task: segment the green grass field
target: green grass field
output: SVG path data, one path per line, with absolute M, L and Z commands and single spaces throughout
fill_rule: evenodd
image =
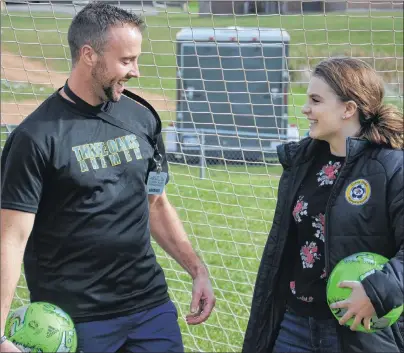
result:
M 398 12 L 330 13 L 326 16 L 322 14 L 253 16 L 222 16 L 200 17 L 196 14 L 181 14 L 177 8 L 169 9 L 165 12 L 161 12 L 158 16 L 145 17 L 147 28 L 144 34 L 143 53 L 140 59 L 141 78 L 131 80 L 130 85 L 160 94 L 172 100 L 176 99 L 176 68 L 175 43 L 176 33 L 183 27 L 224 27 L 228 26 L 284 28 L 291 36 L 289 66 L 293 82 L 297 80 L 297 70 L 314 66 L 321 58 L 331 55 L 353 55 L 363 57 L 374 58 L 375 67 L 380 70 L 388 81 L 397 82 L 397 72 L 403 71 L 403 60 L 396 58 L 403 49 L 403 26 L 402 15 Z M 47 65 L 52 70 L 65 72 L 69 70 L 69 54 L 66 33 L 72 18 L 64 14 L 32 13 L 19 13 L 2 14 L 2 50 L 26 56 Z M 304 129 L 308 126 L 294 119 L 301 116 L 300 108 L 304 103 L 305 87 L 293 83 L 290 90 L 289 113 L 292 123 L 298 123 L 300 128 Z M 27 91 L 35 93 L 41 88 L 28 85 L 13 90 L 14 94 L 2 88 L 2 99 L 20 101 L 27 98 Z M 163 114 L 162 119 L 173 120 L 173 114 Z M 197 12 L 196 4 L 192 2 L 190 12 Z M 41 96 L 45 97 L 48 87 L 42 87 Z M 402 105 L 402 98 L 391 100 L 395 103 Z
M 193 244 L 208 266 L 218 300 L 215 312 L 206 324 L 196 327 L 189 327 L 180 319 L 185 345 L 188 351 L 239 351 L 247 322 L 252 291 L 261 253 L 271 226 L 281 169 L 279 165 L 251 166 L 236 166 L 208 165 L 205 180 L 200 180 L 198 166 L 172 165 L 168 192 L 171 202 L 175 205 Z M 143 54 L 140 60 L 142 77 L 133 81 L 131 85 L 165 95 L 170 99 L 175 99 L 175 35 L 182 27 L 220 27 L 227 26 L 282 27 L 291 34 L 290 66 L 292 70 L 297 70 L 305 65 L 313 66 L 320 57 L 336 54 L 351 54 L 364 57 L 373 57 L 379 70 L 403 70 L 402 59 L 394 60 L 402 52 L 403 34 L 402 13 L 373 12 L 370 19 L 369 13 L 313 15 L 267 16 L 218 16 L 201 18 L 195 15 L 163 13 L 145 18 L 148 26 L 144 36 Z M 66 32 L 71 19 L 65 15 L 37 13 L 28 14 L 14 13 L 10 16 L 2 14 L 2 50 L 31 57 L 46 64 L 54 70 L 69 71 Z M 167 276 L 171 294 L 180 310 L 180 315 L 186 316 L 191 298 L 191 282 L 188 276 L 156 246 L 156 251 Z M 294 83 L 290 89 L 289 106 L 290 123 L 297 123 L 302 131 L 308 127 L 299 110 L 305 101 L 305 87 Z M 49 94 L 46 87 L 28 85 L 19 87 L 11 93 L 2 85 L 2 99 L 23 101 L 31 94 Z M 162 112 L 164 123 L 174 119 L 174 113 Z M 17 290 L 17 297 L 26 299 L 28 293 L 24 287 Z M 16 299 L 14 306 L 22 304 Z
M 140 87 L 167 91 L 167 95 L 172 95 L 175 88 L 175 35 L 182 27 L 210 27 L 243 26 L 279 28 L 285 29 L 291 34 L 290 67 L 296 70 L 302 65 L 307 65 L 308 57 L 312 58 L 309 64 L 314 65 L 318 57 L 334 54 L 354 54 L 362 56 L 394 58 L 381 60 L 377 64 L 382 68 L 388 66 L 396 68 L 395 56 L 402 51 L 403 35 L 402 13 L 372 12 L 372 18 L 368 12 L 352 14 L 303 15 L 245 16 L 223 16 L 201 17 L 197 15 L 160 13 L 160 15 L 146 17 L 147 29 L 144 37 L 143 54 L 140 60 L 142 77 L 137 81 Z M 35 57 L 42 61 L 46 60 L 49 66 L 61 71 L 69 70 L 68 62 L 60 58 L 70 58 L 65 34 L 72 19 L 63 15 L 53 15 L 37 13 L 28 14 L 14 13 L 9 15 L 2 15 L 2 43 L 3 49 L 26 56 Z M 398 61 L 398 69 L 402 68 L 402 62 Z

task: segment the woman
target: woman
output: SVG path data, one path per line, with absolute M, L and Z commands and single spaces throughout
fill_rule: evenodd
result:
M 289 143 L 278 148 L 279 159 L 284 169 L 279 185 L 278 200 L 272 227 L 262 258 L 255 286 L 250 317 L 243 347 L 243 352 L 344 352 L 404 352 L 404 343 L 397 324 L 372 334 L 356 331 L 357 325 L 362 322 L 368 329 L 372 315 L 383 316 L 392 309 L 403 304 L 404 209 L 403 198 L 403 115 L 397 108 L 383 104 L 384 93 L 383 84 L 373 69 L 363 61 L 351 58 L 333 58 L 321 62 L 315 69 L 308 87 L 308 101 L 302 110 L 310 122 L 309 136 L 297 143 Z M 337 303 L 336 307 L 348 310 L 338 323 L 326 304 L 326 286 L 328 275 L 339 261 L 348 256 L 361 251 L 374 252 L 391 259 L 382 271 L 377 271 L 360 282 L 342 282 L 341 286 L 350 287 L 352 291 L 348 300 Z M 351 327 L 343 326 L 354 315 L 355 320 Z

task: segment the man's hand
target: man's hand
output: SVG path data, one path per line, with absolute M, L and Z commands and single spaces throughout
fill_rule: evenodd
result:
M 2 343 L 1 342 L 0 348 L 0 352 L 21 352 L 14 344 L 7 340 Z
M 351 288 L 352 290 L 350 297 L 345 300 L 331 304 L 330 309 L 343 308 L 347 309 L 347 311 L 339 321 L 339 325 L 343 325 L 353 316 L 355 316 L 354 320 L 350 328 L 351 330 L 356 331 L 357 326 L 363 321 L 364 328 L 370 331 L 370 325 L 371 319 L 375 314 L 375 310 L 361 283 L 357 281 L 343 281 L 339 283 L 339 288 Z
M 191 308 L 191 313 L 186 316 L 186 320 L 188 325 L 197 325 L 207 320 L 211 313 L 215 305 L 216 300 L 213 291 L 211 283 L 207 274 L 202 274 L 194 278 L 193 285 Z

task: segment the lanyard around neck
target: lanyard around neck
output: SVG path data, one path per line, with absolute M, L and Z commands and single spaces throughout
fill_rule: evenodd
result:
M 102 104 L 95 106 L 91 105 L 75 94 L 70 88 L 67 80 L 63 88 L 63 89 L 65 93 L 76 105 L 78 109 L 85 112 L 89 112 L 95 115 L 101 110 Z

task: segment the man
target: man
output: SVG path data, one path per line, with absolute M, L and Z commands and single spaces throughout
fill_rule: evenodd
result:
M 143 22 L 140 18 L 117 7 L 101 3 L 90 3 L 79 12 L 72 22 L 68 32 L 73 68 L 66 85 L 51 96 L 16 128 L 7 141 L 2 154 L 1 257 L 1 336 L 20 274 L 21 263 L 24 257 L 25 274 L 32 301 L 45 301 L 59 306 L 74 319 L 78 337 L 78 350 L 86 352 L 114 352 L 120 350 L 143 352 L 182 352 L 183 348 L 175 307 L 169 298 L 163 271 L 157 263 L 150 241 L 150 233 L 160 246 L 178 262 L 193 278 L 191 312 L 187 317 L 187 324 L 200 324 L 208 318 L 215 304 L 215 299 L 206 268 L 193 250 L 174 208 L 170 204 L 164 191 L 168 169 L 158 120 L 147 107 L 128 98 L 124 93 L 125 84 L 130 78 L 139 76 L 138 61 L 141 51 Z M 15 351 L 15 347 L 4 336 L 1 351 Z M 112 109 L 106 108 L 106 101 Z

